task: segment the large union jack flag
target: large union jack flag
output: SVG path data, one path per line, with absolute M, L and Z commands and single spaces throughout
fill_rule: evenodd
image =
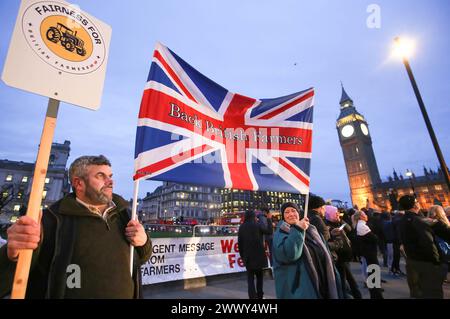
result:
M 155 49 L 149 74 L 142 98 L 138 121 L 135 150 L 135 170 L 134 179 L 148 178 L 156 180 L 177 182 L 247 190 L 258 190 L 307 193 L 309 189 L 309 177 L 312 141 L 312 130 L 314 90 L 312 88 L 286 96 L 270 99 L 255 99 L 228 91 L 199 72 L 162 44 L 158 43 Z

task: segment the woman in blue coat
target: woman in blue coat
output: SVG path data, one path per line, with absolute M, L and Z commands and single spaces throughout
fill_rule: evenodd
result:
M 295 203 L 287 202 L 282 205 L 281 210 L 283 220 L 278 223 L 273 242 L 274 265 L 273 266 L 277 299 L 334 299 L 345 298 L 341 288 L 339 275 L 335 267 L 329 250 L 325 241 L 314 226 L 310 225 L 307 217 L 300 219 L 299 209 Z

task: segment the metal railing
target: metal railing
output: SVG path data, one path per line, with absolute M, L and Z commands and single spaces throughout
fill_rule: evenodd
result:
M 193 229 L 193 237 L 199 237 L 220 236 L 237 236 L 239 227 L 239 225 L 195 225 Z
M 178 235 L 187 234 L 192 234 L 194 228 L 190 225 L 186 225 L 166 224 L 149 224 L 144 226 L 145 230 L 150 232 L 151 233 L 173 233 Z
M 168 234 L 172 233 L 177 237 L 200 237 L 223 236 L 237 236 L 239 227 L 239 225 L 194 225 L 196 226 L 188 225 L 164 224 L 148 224 L 144 226 L 146 231 L 150 232 L 150 237 L 152 233 L 161 235 L 162 234 L 170 235 Z

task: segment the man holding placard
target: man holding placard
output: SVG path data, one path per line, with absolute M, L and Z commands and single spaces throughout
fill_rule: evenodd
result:
M 44 211 L 39 223 L 26 216 L 21 217 L 8 231 L 8 244 L 0 249 L 0 296 L 7 294 L 11 288 L 16 261 L 20 249 L 33 249 L 33 258 L 26 298 L 136 298 L 140 296 L 140 273 L 139 266 L 147 261 L 151 254 L 151 241 L 138 221 L 130 220 L 128 207 L 129 203 L 119 196 L 113 193 L 113 185 L 111 165 L 107 157 L 101 156 L 83 156 L 74 161 L 69 170 L 70 180 L 74 193 L 68 195 Z M 129 261 L 129 243 L 136 248 L 133 277 L 130 276 Z

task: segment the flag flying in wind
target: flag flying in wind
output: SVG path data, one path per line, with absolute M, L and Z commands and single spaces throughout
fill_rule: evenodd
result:
M 282 97 L 269 99 L 255 99 L 228 91 L 199 72 L 162 44 L 158 43 L 155 49 L 147 82 L 143 93 L 138 120 L 135 149 L 135 164 L 134 179 L 149 178 L 154 180 L 167 181 L 249 190 L 258 190 L 307 193 L 309 189 L 309 177 L 312 142 L 312 130 L 314 90 L 312 88 Z

